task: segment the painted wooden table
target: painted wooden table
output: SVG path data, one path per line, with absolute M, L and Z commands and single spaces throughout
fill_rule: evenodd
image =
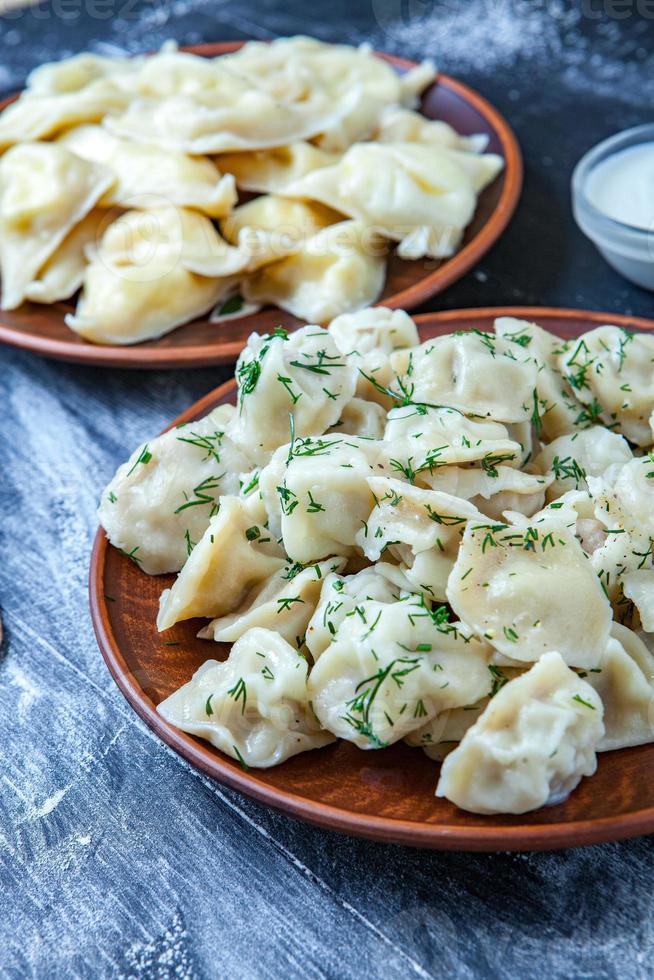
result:
M 119 695 L 97 651 L 87 612 L 86 575 L 98 494 L 128 450 L 225 377 L 226 371 L 139 373 L 85 369 L 45 361 L 0 348 L 0 604 L 6 632 L 0 665 L 0 975 L 12 978 L 215 978 L 650 977 L 654 947 L 654 842 L 646 839 L 565 853 L 484 856 L 426 853 L 347 839 L 298 824 L 200 777 L 152 737 Z M 171 35 L 185 42 L 311 31 L 327 39 L 365 40 L 407 57 L 434 56 L 444 69 L 481 89 L 514 123 L 526 156 L 527 178 L 521 209 L 504 239 L 475 271 L 433 303 L 431 308 L 536 302 L 654 315 L 654 298 L 618 280 L 575 229 L 569 210 L 568 178 L 575 160 L 589 145 L 615 130 L 650 120 L 654 94 L 653 22 L 633 13 L 612 19 L 613 3 L 533 3 L 462 0 L 402 5 L 401 0 L 285 2 L 274 0 L 176 0 L 160 5 L 120 0 L 61 1 L 9 14 L 0 20 L 0 89 L 16 87 L 34 64 L 90 46 L 101 52 L 149 49 Z

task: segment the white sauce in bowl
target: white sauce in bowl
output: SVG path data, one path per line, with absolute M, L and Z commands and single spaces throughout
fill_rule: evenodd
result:
M 587 177 L 586 194 L 590 202 L 599 210 L 611 218 L 633 227 L 648 230 L 654 230 L 654 141 L 632 146 L 618 152 L 599 162 Z

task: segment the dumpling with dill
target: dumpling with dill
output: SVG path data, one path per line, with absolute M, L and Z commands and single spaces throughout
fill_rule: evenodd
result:
M 221 405 L 200 420 L 179 426 L 142 444 L 118 470 L 101 497 L 98 515 L 111 543 L 130 557 L 145 573 L 154 574 L 179 571 L 217 512 L 221 495 L 239 492 L 240 472 L 250 468 L 251 462 L 245 451 L 235 445 L 225 431 L 235 412 L 233 405 Z
M 157 708 L 160 715 L 177 728 L 205 739 L 247 768 L 251 766 L 262 768 L 273 766 L 300 752 L 322 747 L 334 741 L 334 736 L 320 726 L 309 704 L 307 688 L 307 661 L 275 631 L 256 628 L 246 632 L 233 646 L 228 659 L 223 663 L 211 660 L 204 663 L 190 681 L 163 701 Z
M 266 463 L 275 449 L 288 442 L 291 435 L 298 437 L 321 434 L 338 421 L 343 407 L 353 398 L 356 382 L 356 369 L 341 355 L 328 332 L 318 326 L 308 326 L 289 334 L 282 327 L 267 335 L 252 334 L 237 363 L 236 378 L 238 387 L 237 412 L 230 430 L 230 437 L 250 453 L 257 462 Z
M 272 765 L 293 753 L 341 738 L 369 751 L 403 740 L 444 763 L 438 793 L 474 812 L 517 812 L 564 799 L 583 775 L 593 773 L 596 752 L 654 740 L 652 637 L 654 618 L 654 464 L 650 446 L 634 445 L 632 401 L 611 420 L 576 398 L 574 382 L 557 366 L 568 345 L 532 323 L 502 320 L 494 334 L 466 330 L 419 344 L 413 320 L 390 310 L 365 310 L 320 327 L 253 336 L 238 363 L 238 404 L 142 444 L 110 485 L 100 510 L 112 540 L 146 571 L 182 568 L 174 586 L 162 596 L 160 628 L 193 616 L 206 619 L 200 636 L 234 644 L 227 664 L 208 663 L 162 710 L 169 722 L 208 740 L 247 766 Z M 263 703 L 272 664 L 252 669 L 250 640 L 254 633 L 304 680 L 299 688 L 282 686 L 270 710 Z M 611 376 L 615 383 L 631 355 L 643 356 L 645 347 L 612 333 Z M 636 382 L 637 365 L 629 364 L 627 385 Z M 496 730 L 506 725 L 515 748 Z

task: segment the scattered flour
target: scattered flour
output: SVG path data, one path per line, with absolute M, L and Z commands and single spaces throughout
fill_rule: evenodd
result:
M 654 98 L 654 51 L 651 44 L 654 22 L 633 13 L 625 21 L 596 16 L 596 10 L 602 5 L 585 1 L 571 4 L 556 0 L 445 0 L 441 3 L 394 0 L 371 0 L 378 28 L 372 43 L 413 57 L 428 54 L 434 58 L 441 69 L 455 75 L 471 73 L 488 75 L 508 69 L 507 85 L 512 86 L 514 99 L 520 96 L 516 81 L 542 74 L 543 85 L 547 85 L 548 70 L 555 65 L 564 84 L 574 90 L 586 91 L 643 105 L 644 89 Z
M 447 0 L 370 0 L 370 20 L 364 25 L 361 14 L 346 25 L 333 17 L 320 22 L 320 12 L 311 12 L 313 35 L 332 41 L 370 42 L 375 46 L 410 58 L 433 57 L 441 69 L 454 75 L 503 76 L 511 99 L 521 98 L 520 83 L 540 76 L 545 87 L 553 65 L 559 73 L 558 81 L 572 91 L 591 92 L 637 106 L 654 99 L 654 20 L 639 13 L 639 0 L 622 0 L 618 17 L 610 17 L 611 3 L 589 0 Z M 130 0 L 118 4 L 114 18 L 97 20 L 96 35 L 88 34 L 88 47 L 103 54 L 120 55 L 155 48 L 173 35 L 183 44 L 236 36 L 263 38 L 279 36 L 297 31 L 297 16 L 275 3 L 234 4 L 226 0 L 177 0 L 135 6 Z M 38 63 L 49 59 L 55 46 L 61 58 L 73 52 L 64 49 L 70 35 L 54 25 L 52 34 L 46 29 L 37 43 L 29 9 L 0 22 L 0 45 L 7 56 L 7 67 L 0 65 L 0 90 L 18 83 L 10 66 L 14 58 Z M 36 8 L 45 28 L 50 23 L 41 6 Z M 198 18 L 202 18 L 203 34 L 198 30 Z

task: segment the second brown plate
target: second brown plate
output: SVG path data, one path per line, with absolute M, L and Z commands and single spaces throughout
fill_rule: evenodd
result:
M 404 261 L 391 254 L 385 288 L 379 303 L 389 307 L 411 309 L 455 282 L 487 252 L 504 230 L 516 207 L 522 184 L 522 163 L 517 141 L 506 121 L 485 99 L 465 85 L 445 75 L 440 75 L 436 83 L 424 93 L 421 110 L 427 118 L 442 119 L 464 135 L 479 133 L 489 136 L 488 150 L 503 155 L 505 162 L 505 171 L 480 195 L 474 219 L 466 230 L 462 247 L 451 259 L 439 263 L 432 260 Z M 0 342 L 66 361 L 130 368 L 163 368 L 203 366 L 234 362 L 251 331 L 266 332 L 281 320 L 289 327 L 300 322 L 275 308 L 268 308 L 251 317 L 214 324 L 203 318 L 178 328 L 161 338 L 126 347 L 97 345 L 86 342 L 67 327 L 63 317 L 74 309 L 71 302 L 50 305 L 26 304 L 16 310 L 0 312 Z M 203 56 L 212 57 L 237 50 L 242 42 L 227 42 L 189 47 L 183 49 Z M 402 72 L 412 67 L 415 63 L 388 55 L 379 54 Z
M 90 598 L 93 623 L 101 652 L 117 684 L 134 709 L 158 736 L 199 770 L 257 800 L 320 826 L 379 840 L 434 848 L 495 851 L 555 848 L 618 839 L 654 831 L 654 744 L 601 754 L 597 774 L 583 782 L 565 803 L 520 816 L 501 815 L 485 817 L 463 812 L 445 800 L 434 797 L 439 767 L 422 753 L 401 743 L 380 751 L 362 751 L 343 740 L 329 747 L 299 755 L 273 769 L 244 771 L 238 764 L 205 742 L 172 728 L 156 713 L 156 705 L 188 680 L 207 658 L 226 655 L 228 649 L 197 638 L 200 620 L 179 623 L 162 638 L 155 626 L 160 592 L 171 584 L 174 576 L 147 577 L 131 560 L 109 545 L 101 529 L 95 540 L 90 573 Z M 428 314 L 417 318 L 422 339 L 464 328 L 490 329 L 495 316 L 508 315 L 532 319 L 561 336 L 572 337 L 607 321 L 631 329 L 654 329 L 654 321 L 583 311 L 531 308 L 501 308 Z M 235 400 L 235 385 L 231 381 L 205 396 L 172 424 L 198 419 L 220 403 Z

